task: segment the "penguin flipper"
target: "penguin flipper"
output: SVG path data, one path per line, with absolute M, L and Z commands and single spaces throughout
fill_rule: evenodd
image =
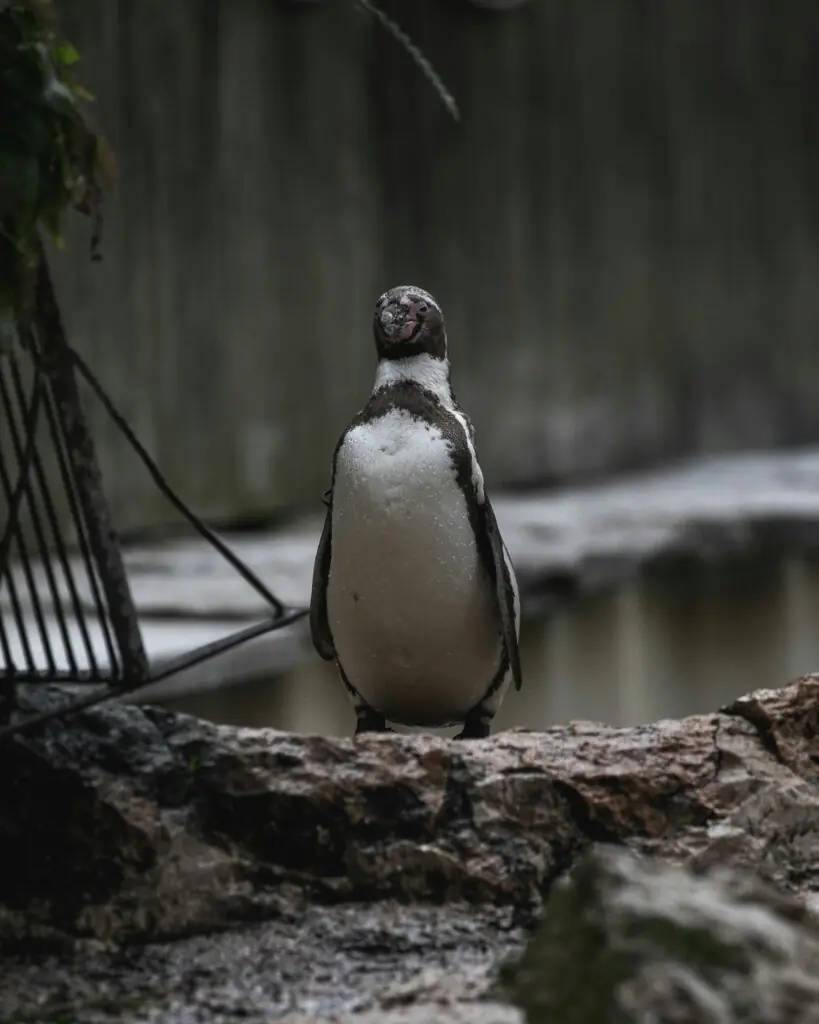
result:
M 329 624 L 327 609 L 327 586 L 331 556 L 332 509 L 329 502 L 314 564 L 309 617 L 312 642 L 318 654 L 325 660 L 330 661 L 335 658 L 335 647 Z
M 522 684 L 522 678 L 517 631 L 516 627 L 513 588 L 503 542 L 496 519 L 495 514 L 487 495 L 482 505 L 485 530 L 491 552 L 494 571 L 494 580 L 501 621 L 501 630 L 515 687 L 519 691 Z

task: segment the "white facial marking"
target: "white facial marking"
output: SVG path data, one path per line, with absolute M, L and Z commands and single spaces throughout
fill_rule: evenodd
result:
M 413 382 L 433 393 L 445 404 L 452 404 L 452 397 L 449 380 L 450 370 L 448 360 L 435 358 L 425 352 L 421 354 L 401 359 L 384 359 L 379 362 L 373 388 L 373 394 L 385 387 L 404 382 Z

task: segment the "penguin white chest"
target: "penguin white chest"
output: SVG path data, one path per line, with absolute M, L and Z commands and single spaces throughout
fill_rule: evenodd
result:
M 327 594 L 329 621 L 339 661 L 349 681 L 368 703 L 387 717 L 407 724 L 432 725 L 457 720 L 481 699 L 497 671 L 501 655 L 500 633 L 492 586 L 481 564 L 465 497 L 459 485 L 451 445 L 436 426 L 398 407 L 349 431 L 337 454 L 332 513 L 332 551 Z

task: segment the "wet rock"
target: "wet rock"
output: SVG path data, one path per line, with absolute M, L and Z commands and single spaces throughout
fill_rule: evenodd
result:
M 276 919 L 166 943 L 107 948 L 86 943 L 71 954 L 13 958 L 14 977 L 0 983 L 0 1020 L 28 1013 L 40 1024 L 70 1012 L 72 1024 L 136 1024 L 150 1020 L 166 1024 L 279 1024 L 321 1020 L 407 1022 L 468 1019 L 464 1013 L 485 1014 L 485 1024 L 519 1024 L 519 1012 L 493 995 L 495 964 L 519 947 L 522 935 L 511 926 L 509 912 L 454 904 L 446 907 L 416 906 L 388 902 L 307 907 L 278 915 Z
M 555 778 L 543 769 L 538 749 L 543 737 L 510 734 L 505 743 L 454 744 L 429 736 L 372 736 L 360 742 L 218 726 L 155 709 L 109 704 L 81 716 L 70 729 L 55 723 L 39 738 L 23 738 L 0 748 L 0 776 L 12 781 L 0 790 L 0 841 L 13 870 L 0 875 L 0 904 L 21 915 L 26 927 L 117 941 L 177 935 L 271 914 L 281 902 L 398 899 L 514 906 L 530 902 L 585 841 Z M 30 709 L 60 696 L 54 690 L 35 690 L 27 696 Z M 6 946 L 26 939 L 6 917 Z
M 517 1012 L 492 985 L 498 961 L 521 947 L 544 899 L 591 845 L 605 843 L 707 872 L 733 864 L 738 879 L 763 879 L 810 910 L 818 899 L 819 793 L 817 786 L 819 677 L 805 677 L 778 691 L 760 691 L 718 713 L 628 729 L 578 721 L 543 733 L 513 731 L 472 743 L 421 735 L 387 735 L 348 740 L 219 726 L 148 707 L 108 704 L 0 746 L 0 850 L 0 946 L 10 969 L 0 973 L 0 1016 L 46 1022 L 69 1009 L 76 1024 L 224 1022 L 314 1019 L 406 1021 L 467 1019 L 512 1024 Z M 33 687 L 21 695 L 27 712 L 45 710 L 66 698 L 57 687 Z M 726 906 L 735 889 L 719 881 Z M 660 869 L 648 865 L 646 887 Z
M 623 850 L 595 848 L 585 855 L 566 880 L 556 885 L 541 923 L 519 964 L 505 969 L 506 986 L 515 1003 L 525 1011 L 527 1024 L 595 1024 L 653 1022 L 660 1024 L 762 1024 L 815 1022 L 819 995 L 819 923 L 799 903 L 743 873 L 722 870 L 699 876 L 687 868 L 640 857 Z
M 755 727 L 764 746 L 776 759 L 789 767 L 799 776 L 812 783 L 819 783 L 819 751 L 815 738 L 819 733 L 819 701 L 817 703 L 816 676 L 807 676 L 784 688 L 758 691 L 738 699 L 723 709 L 725 713 L 743 718 Z

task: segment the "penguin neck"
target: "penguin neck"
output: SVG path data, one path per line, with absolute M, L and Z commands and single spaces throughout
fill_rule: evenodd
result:
M 450 381 L 450 367 L 448 359 L 440 359 L 424 353 L 405 358 L 395 359 L 380 359 L 377 369 L 372 393 L 375 394 L 385 388 L 404 383 L 414 384 L 423 389 L 434 394 L 445 404 L 450 404 L 453 400 Z

